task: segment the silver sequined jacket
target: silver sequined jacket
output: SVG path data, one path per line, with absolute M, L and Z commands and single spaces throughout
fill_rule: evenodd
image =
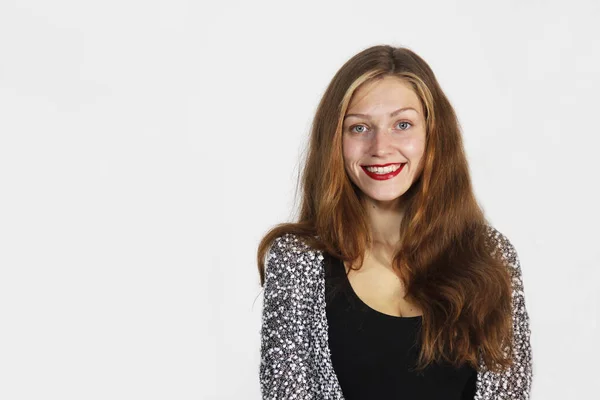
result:
M 324 259 L 322 252 L 311 248 L 293 234 L 288 233 L 276 239 L 270 249 L 266 260 L 261 332 L 261 358 L 259 370 L 260 387 L 263 399 L 345 399 L 333 368 L 328 345 L 328 326 L 326 317 Z M 517 254 L 509 239 L 490 225 L 487 230 L 496 244 L 496 251 L 500 251 L 511 273 L 513 288 L 512 295 L 514 339 L 514 363 L 507 371 L 500 373 L 488 371 L 481 357 L 477 376 L 475 400 L 528 399 L 532 381 L 532 355 L 530 341 L 529 317 L 525 305 L 521 269 Z

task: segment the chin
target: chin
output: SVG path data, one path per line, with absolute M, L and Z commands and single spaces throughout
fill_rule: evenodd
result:
M 367 192 L 363 192 L 363 194 L 373 201 L 384 202 L 389 202 L 397 200 L 403 196 L 404 192 L 399 192 L 395 194 L 381 195 L 383 194 L 370 194 Z

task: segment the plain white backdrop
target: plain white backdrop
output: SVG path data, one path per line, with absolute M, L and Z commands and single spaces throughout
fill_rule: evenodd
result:
M 31 1 L 3 0 L 0 6 L 0 399 L 258 399 L 259 334 L 262 299 L 256 264 L 257 242 L 272 225 L 295 218 L 297 177 L 313 114 L 329 80 L 349 57 L 374 44 L 409 46 L 429 63 L 459 116 L 478 200 L 495 227 L 509 237 L 520 256 L 531 327 L 534 362 L 533 400 L 598 399 L 600 286 L 598 160 L 599 135 L 600 7 L 598 1 L 437 1 L 205 2 L 177 0 Z

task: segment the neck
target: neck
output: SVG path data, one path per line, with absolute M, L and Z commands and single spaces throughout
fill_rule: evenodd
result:
M 399 198 L 394 200 L 381 202 L 371 199 L 365 200 L 365 209 L 367 213 L 374 245 L 381 245 L 394 248 L 400 241 L 400 224 L 405 213 Z

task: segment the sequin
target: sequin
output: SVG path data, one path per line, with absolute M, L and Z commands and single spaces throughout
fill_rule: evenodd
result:
M 261 357 L 259 371 L 260 387 L 263 399 L 287 399 L 344 400 L 343 394 L 332 365 L 328 343 L 328 329 L 326 316 L 324 262 L 323 253 L 310 247 L 293 234 L 285 234 L 275 240 L 267 255 L 265 274 L 264 295 L 261 326 Z M 493 253 L 500 251 L 502 259 L 506 262 L 512 276 L 512 310 L 514 337 L 513 349 L 514 363 L 507 371 L 496 373 L 488 370 L 480 356 L 474 400 L 529 400 L 532 381 L 532 352 L 530 342 L 529 316 L 525 304 L 523 283 L 519 258 L 514 247 L 505 235 L 489 225 L 488 233 L 496 245 Z

